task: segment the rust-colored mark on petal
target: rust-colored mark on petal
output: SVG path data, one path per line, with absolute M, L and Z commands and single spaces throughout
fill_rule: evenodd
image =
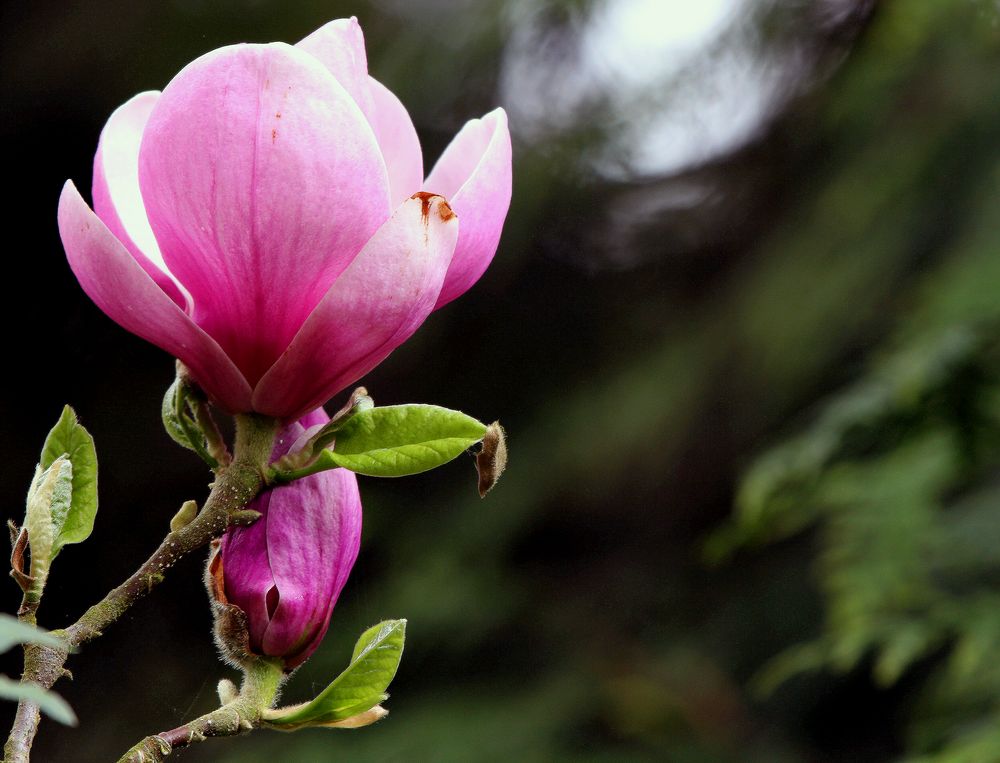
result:
M 272 129 L 271 134 L 273 144 L 276 140 L 277 135 L 277 131 L 276 129 Z
M 456 215 L 446 200 L 442 196 L 438 209 L 438 213 L 440 218 L 444 223 L 456 217 Z
M 414 194 L 411 198 L 420 200 L 422 205 L 421 215 L 425 226 L 427 226 L 429 222 L 430 207 L 435 194 L 427 192 L 421 191 Z
M 275 118 L 280 119 L 282 118 L 282 116 L 281 112 L 276 112 L 275 117 Z
M 447 222 L 456 216 L 447 201 L 440 195 L 425 191 L 421 191 L 414 194 L 411 198 L 420 200 L 422 204 L 422 217 L 425 225 L 429 224 L 429 218 L 431 206 L 435 198 L 439 199 L 438 207 L 437 211 L 440 218 L 443 222 Z

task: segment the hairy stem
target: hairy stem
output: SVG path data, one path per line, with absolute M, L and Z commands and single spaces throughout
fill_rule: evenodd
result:
M 66 649 L 37 646 L 25 646 L 25 667 L 20 680 L 38 684 L 49 690 L 65 672 L 63 667 L 70 651 L 93 640 L 164 579 L 165 572 L 184 556 L 204 546 L 223 533 L 235 515 L 242 511 L 264 486 L 263 475 L 268 463 L 278 423 L 270 418 L 247 414 L 237 417 L 237 433 L 232 464 L 219 471 L 203 509 L 191 523 L 169 533 L 159 547 L 133 575 L 85 612 L 77 622 L 62 631 L 52 631 L 66 641 Z M 31 701 L 21 701 L 4 752 L 4 763 L 26 763 L 39 721 L 38 706 Z M 33 625 L 38 604 L 36 600 L 25 614 Z
M 262 659 L 257 661 L 246 669 L 242 688 L 238 696 L 218 709 L 174 729 L 147 737 L 132 748 L 120 759 L 118 763 L 151 763 L 165 760 L 172 752 L 209 738 L 231 736 L 245 733 L 259 726 L 263 710 L 272 706 L 276 700 L 284 675 L 280 662 Z

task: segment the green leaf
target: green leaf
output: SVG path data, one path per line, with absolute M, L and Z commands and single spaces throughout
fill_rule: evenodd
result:
M 396 477 L 414 474 L 432 469 L 450 461 L 483 438 L 487 429 L 485 425 L 461 412 L 430 405 L 398 405 L 361 410 L 349 419 L 337 433 L 334 450 L 324 450 L 317 461 L 326 468 L 343 467 L 360 474 L 382 477 Z
M 60 537 L 72 509 L 73 491 L 73 477 L 74 471 L 72 461 L 68 460 L 61 461 L 57 460 L 49 470 L 55 470 L 58 464 L 58 470 L 51 496 L 49 509 L 51 514 L 52 525 L 55 536 L 53 540 L 53 555 L 57 553 L 65 541 L 60 542 Z
M 16 644 L 30 643 L 64 649 L 66 645 L 58 638 L 41 629 L 21 621 L 10 615 L 0 613 L 0 653 L 6 652 Z
M 182 418 L 185 414 L 183 405 L 181 403 L 180 396 L 183 384 L 180 378 L 176 378 L 167 390 L 164 396 L 161 407 L 161 418 L 166 432 L 176 443 L 189 450 L 196 451 L 195 447 L 188 434 L 187 428 L 182 422 Z
M 213 469 L 219 467 L 219 462 L 209 451 L 206 433 L 191 413 L 190 406 L 195 405 L 200 401 L 191 399 L 194 393 L 190 386 L 178 375 L 165 394 L 161 407 L 161 418 L 167 434 L 177 443 L 183 447 L 194 452 L 200 457 Z
M 38 594 L 44 586 L 52 560 L 58 551 L 55 544 L 59 530 L 63 525 L 71 507 L 72 493 L 72 463 L 64 456 L 60 456 L 44 471 L 38 466 L 29 492 L 24 525 L 28 535 L 30 550 L 30 574 L 34 581 L 31 588 Z
M 55 427 L 50 432 L 43 447 L 40 463 L 42 470 L 47 469 L 61 456 L 66 455 L 72 465 L 72 481 L 71 502 L 61 519 L 61 525 L 54 525 L 55 536 L 53 542 L 52 559 L 64 545 L 82 542 L 91 534 L 98 506 L 97 483 L 97 461 L 93 438 L 79 423 L 73 409 L 67 405 Z
M 374 403 L 364 387 L 359 387 L 354 392 L 346 405 L 331 418 L 310 440 L 308 444 L 310 454 L 314 454 L 332 445 L 336 438 L 337 434 L 345 425 L 352 418 L 362 411 L 370 410 L 374 407 Z
M 406 620 L 387 620 L 367 630 L 358 641 L 349 667 L 312 701 L 301 705 L 268 711 L 265 717 L 268 723 L 279 728 L 326 725 L 347 719 L 365 712 L 387 698 L 385 691 L 395 674 L 401 658 L 404 643 Z
M 71 726 L 76 726 L 78 722 L 75 713 L 66 701 L 56 693 L 46 690 L 36 683 L 22 683 L 0 674 L 0 698 L 8 699 L 13 701 L 28 700 L 36 703 L 42 711 L 58 722 Z

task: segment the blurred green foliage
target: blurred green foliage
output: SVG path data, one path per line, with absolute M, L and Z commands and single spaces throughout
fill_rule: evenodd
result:
M 894 310 L 885 339 L 865 353 L 871 357 L 857 379 L 824 398 L 801 431 L 758 457 L 741 478 L 735 517 L 706 543 L 707 557 L 719 562 L 738 549 L 771 543 L 812 530 L 818 539 L 814 570 L 822 592 L 824 615 L 819 635 L 776 656 L 756 676 L 757 687 L 767 692 L 801 672 L 870 670 L 874 682 L 886 687 L 919 675 L 903 713 L 906 738 L 904 760 L 928 763 L 1000 761 L 1000 676 L 994 656 L 1000 651 L 1000 335 L 1000 120 L 994 106 L 1000 98 L 1000 82 L 988 66 L 971 66 L 970 57 L 996 56 L 1000 42 L 996 22 L 984 23 L 985 5 L 905 2 L 884 7 L 862 50 L 840 79 L 835 123 L 841 145 L 878 102 L 892 128 L 876 141 L 868 130 L 855 161 L 837 169 L 815 200 L 808 216 L 790 226 L 783 247 L 795 241 L 815 257 L 826 241 L 834 257 L 850 245 L 866 253 L 861 279 L 829 258 L 822 278 L 843 283 L 831 296 L 851 320 L 878 306 Z M 893 272 L 875 272 L 920 257 L 921 270 L 901 287 Z M 900 94 L 924 101 L 920 108 L 898 104 Z M 773 362 L 791 357 L 785 343 Z M 760 331 L 771 338 L 777 330 L 774 322 Z

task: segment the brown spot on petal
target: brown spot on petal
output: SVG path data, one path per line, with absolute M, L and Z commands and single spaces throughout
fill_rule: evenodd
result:
M 282 116 L 281 112 L 277 112 L 275 115 L 275 118 L 280 119 L 282 118 Z
M 414 194 L 411 198 L 420 200 L 422 205 L 421 216 L 426 227 L 429 221 L 430 208 L 433 198 L 437 195 L 427 192 L 421 191 Z
M 421 191 L 414 194 L 411 198 L 420 200 L 422 204 L 422 217 L 426 226 L 429 221 L 430 210 L 434 199 L 439 199 L 437 212 L 442 222 L 446 222 L 457 216 L 443 196 L 429 192 Z
M 272 129 L 271 134 L 273 144 L 276 141 L 277 131 L 276 129 Z
M 456 215 L 446 200 L 442 196 L 438 209 L 439 218 L 444 222 L 446 222 L 456 217 Z

